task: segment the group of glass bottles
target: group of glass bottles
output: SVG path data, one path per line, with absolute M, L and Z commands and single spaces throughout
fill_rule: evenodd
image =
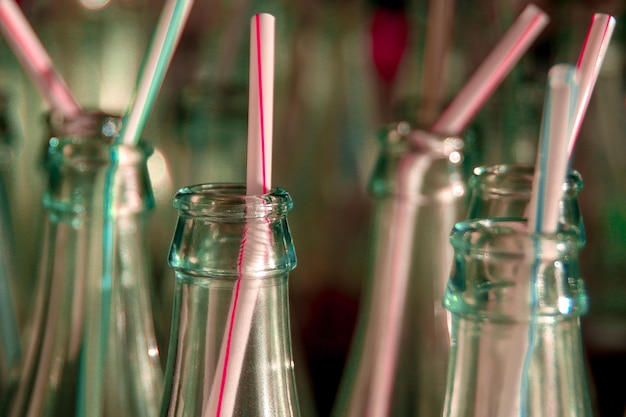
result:
M 299 416 L 291 352 L 287 295 L 287 276 L 297 263 L 286 217 L 292 205 L 289 194 L 277 188 L 265 196 L 245 196 L 245 187 L 227 184 L 183 188 L 173 199 L 180 215 L 171 247 L 170 264 L 176 272 L 175 296 L 168 371 L 164 380 L 161 353 L 156 342 L 149 254 L 148 215 L 154 204 L 147 162 L 152 150 L 148 144 L 128 145 L 116 143 L 121 123 L 120 118 L 98 113 L 84 113 L 73 119 L 51 114 L 45 161 L 48 183 L 43 202 L 45 210 L 38 280 L 34 302 L 23 337 L 25 346 L 18 372 L 10 354 L 16 354 L 2 345 L 2 415 L 11 417 L 102 416 L 200 416 L 212 405 L 215 416 L 254 415 Z M 254 241 L 254 225 L 261 225 L 266 231 L 261 252 L 245 265 L 244 276 L 238 263 L 243 236 Z M 240 302 L 238 313 L 251 312 L 249 327 L 234 323 L 234 313 L 228 314 L 232 299 Z M 220 346 L 233 341 L 230 360 L 220 359 Z M 1 341 L 11 341 L 7 326 L 2 327 Z M 234 359 L 239 351 L 246 353 L 238 365 Z M 229 366 L 228 380 L 217 371 L 225 368 Z M 232 340 L 232 327 L 241 338 Z M 224 385 L 234 388 L 225 394 Z
M 587 298 L 577 256 L 586 239 L 577 197 L 583 179 L 574 171 L 564 180 L 559 232 L 552 234 L 529 234 L 525 228 L 534 172 L 531 166 L 499 165 L 476 167 L 468 177 L 462 165 L 472 164 L 470 143 L 458 137 L 438 136 L 412 129 L 404 122 L 385 129 L 382 151 L 370 182 L 375 208 L 369 276 L 363 290 L 361 314 L 332 417 L 444 416 L 449 417 L 491 416 L 592 416 L 593 410 L 580 331 L 580 316 L 587 311 Z
M 25 333 L 19 373 L 2 368 L 3 413 L 10 417 L 99 416 L 300 416 L 289 329 L 288 276 L 297 263 L 286 215 L 292 206 L 289 194 L 279 188 L 264 196 L 246 196 L 243 186 L 232 184 L 207 184 L 182 188 L 173 199 L 178 216 L 168 261 L 176 273 L 172 320 L 165 376 L 152 318 L 150 264 L 145 249 L 148 245 L 148 214 L 154 204 L 147 164 L 151 146 L 115 144 L 120 118 L 88 112 L 70 120 L 51 115 L 45 162 L 48 178 L 37 293 Z M 532 168 L 501 166 L 477 168 L 468 187 L 466 141 L 458 137 L 441 137 L 399 122 L 385 131 L 382 150 L 370 183 L 375 203 L 370 269 L 359 324 L 333 415 L 338 417 L 437 416 L 592 416 L 578 319 L 588 304 L 576 257 L 586 238 L 576 196 L 583 182 L 575 172 L 565 181 L 559 233 L 528 235 L 524 220 L 532 182 Z M 244 238 L 260 242 L 244 267 L 240 261 Z M 10 362 L 4 343 L 0 365 Z

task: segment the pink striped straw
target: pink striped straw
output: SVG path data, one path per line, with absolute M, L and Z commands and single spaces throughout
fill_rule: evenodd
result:
M 76 100 L 64 81 L 55 68 L 53 62 L 19 6 L 14 0 L 0 0 L 0 29 L 24 69 L 34 83 L 39 92 L 51 110 L 59 111 L 66 117 L 74 117 L 80 113 L 81 107 Z
M 572 129 L 568 149 L 568 155 L 571 157 L 590 99 L 612 36 L 616 22 L 614 17 L 606 14 L 596 13 L 594 15 L 585 40 L 577 63 L 575 76 L 576 80 L 579 85 L 579 92 L 572 120 Z
M 250 79 L 256 81 L 250 83 L 249 98 L 248 140 L 247 161 L 247 195 L 266 194 L 271 187 L 271 167 L 273 120 L 274 54 L 275 20 L 273 16 L 268 14 L 258 14 L 253 17 L 251 38 Z
M 435 122 L 431 129 L 434 133 L 445 134 L 459 134 L 464 130 L 483 105 L 530 46 L 550 20 L 543 11 L 533 4 L 529 4 L 523 11 L 501 40 L 492 51 Z
M 254 311 L 259 289 L 257 279 L 244 279 L 249 272 L 254 273 L 256 264 L 263 262 L 269 238 L 268 223 L 248 222 L 242 240 L 238 265 L 239 278 L 236 282 L 229 312 L 229 320 L 222 343 L 218 364 L 208 403 L 208 415 L 219 417 L 231 417 L 234 412 L 236 395 L 239 388 L 239 381 L 242 370 L 246 344 L 250 333 Z M 250 196 L 265 194 L 271 189 L 271 166 L 272 138 L 275 25 L 275 18 L 268 14 L 256 14 L 252 19 L 251 26 L 248 148 L 246 194 Z

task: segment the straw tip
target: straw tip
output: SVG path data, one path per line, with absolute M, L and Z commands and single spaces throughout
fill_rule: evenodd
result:
M 538 6 L 532 3 L 530 3 L 523 9 L 522 14 L 536 15 L 548 18 L 548 14 L 544 11 Z
M 521 20 L 529 20 L 539 27 L 544 27 L 550 22 L 550 18 L 548 14 L 540 8 L 534 4 L 530 3 L 525 8 L 520 15 Z
M 269 13 L 264 13 L 266 12 L 262 13 L 253 14 L 252 19 L 253 22 L 256 21 L 257 17 L 259 20 L 270 21 L 275 21 L 275 16 Z

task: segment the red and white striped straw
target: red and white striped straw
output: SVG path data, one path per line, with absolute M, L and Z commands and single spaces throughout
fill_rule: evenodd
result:
M 571 125 L 571 136 L 569 141 L 568 154 L 571 157 L 577 137 L 597 79 L 613 33 L 616 22 L 614 17 L 606 14 L 596 13 L 593 17 L 592 22 L 590 26 L 577 63 L 575 76 L 577 84 L 579 85 L 579 90 Z
M 44 100 L 51 110 L 60 111 L 65 117 L 74 117 L 80 113 L 81 107 L 78 103 L 62 78 L 56 70 L 52 60 L 17 3 L 13 0 L 0 0 L 0 29 L 22 66 L 33 82 Z
M 269 14 L 256 14 L 252 20 L 250 62 L 250 71 L 248 132 L 247 167 L 247 195 L 265 194 L 271 189 L 271 174 L 273 122 L 274 59 L 275 51 L 275 18 Z
M 245 279 L 249 271 L 255 272 L 255 265 L 263 263 L 270 236 L 267 224 L 253 221 L 246 224 L 240 250 L 238 265 L 238 278 L 235 285 L 215 376 L 209 397 L 207 415 L 218 417 L 233 417 L 236 397 L 243 365 L 246 344 L 250 334 L 255 306 L 258 296 L 259 284 L 257 279 Z M 274 66 L 275 32 L 275 18 L 268 14 L 258 14 L 252 17 L 251 29 L 248 146 L 246 194 L 250 196 L 265 194 L 271 190 L 271 170 Z
M 529 4 L 523 11 L 508 31 L 472 76 L 469 81 L 465 84 L 430 129 L 435 133 L 442 134 L 459 134 L 464 130 L 483 105 L 530 46 L 550 20 L 546 14 L 534 4 Z

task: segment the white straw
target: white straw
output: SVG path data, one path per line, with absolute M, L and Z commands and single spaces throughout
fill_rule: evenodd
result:
M 258 14 L 253 18 L 251 36 L 249 108 L 248 125 L 247 174 L 247 195 L 266 194 L 271 187 L 271 167 L 273 123 L 273 117 L 275 26 L 275 20 L 273 16 L 268 14 Z
M 436 133 L 445 134 L 458 134 L 462 132 L 516 63 L 547 24 L 549 20 L 548 16 L 535 5 L 529 4 L 489 55 L 459 92 L 433 125 L 431 130 Z
M 579 91 L 573 118 L 572 123 L 572 130 L 568 148 L 568 155 L 572 155 L 573 149 L 582 124 L 587 107 L 589 102 L 613 33 L 615 25 L 615 18 L 606 14 L 595 13 L 576 66 L 576 80 L 579 85 Z
M 121 142 L 130 145 L 137 144 L 142 134 L 148 118 L 161 87 L 186 23 L 194 0 L 167 0 L 162 11 L 138 79 L 136 91 L 125 113 L 121 136 Z
M 247 223 L 242 240 L 239 265 L 239 277 L 235 285 L 234 292 L 229 311 L 229 316 L 221 346 L 220 353 L 205 415 L 219 417 L 232 417 L 234 412 L 237 392 L 245 388 L 240 386 L 240 382 L 245 352 L 252 324 L 260 284 L 253 274 L 265 263 L 267 248 L 271 243 L 268 223 L 252 221 Z M 251 196 L 265 194 L 271 190 L 271 166 L 275 29 L 275 18 L 268 14 L 258 14 L 252 17 L 251 25 L 248 148 L 246 193 Z
M 74 117 L 80 113 L 81 107 L 78 103 L 62 78 L 56 70 L 50 57 L 17 3 L 13 0 L 0 0 L 0 29 L 4 35 L 9 45 L 51 110 L 60 111 L 65 117 Z
M 539 147 L 529 207 L 528 232 L 533 233 L 552 233 L 557 231 L 559 215 L 559 205 L 563 192 L 562 186 L 565 180 L 568 166 L 568 155 L 567 151 L 571 132 L 571 122 L 578 89 L 575 78 L 575 69 L 573 65 L 563 64 L 557 64 L 550 69 L 544 108 Z

